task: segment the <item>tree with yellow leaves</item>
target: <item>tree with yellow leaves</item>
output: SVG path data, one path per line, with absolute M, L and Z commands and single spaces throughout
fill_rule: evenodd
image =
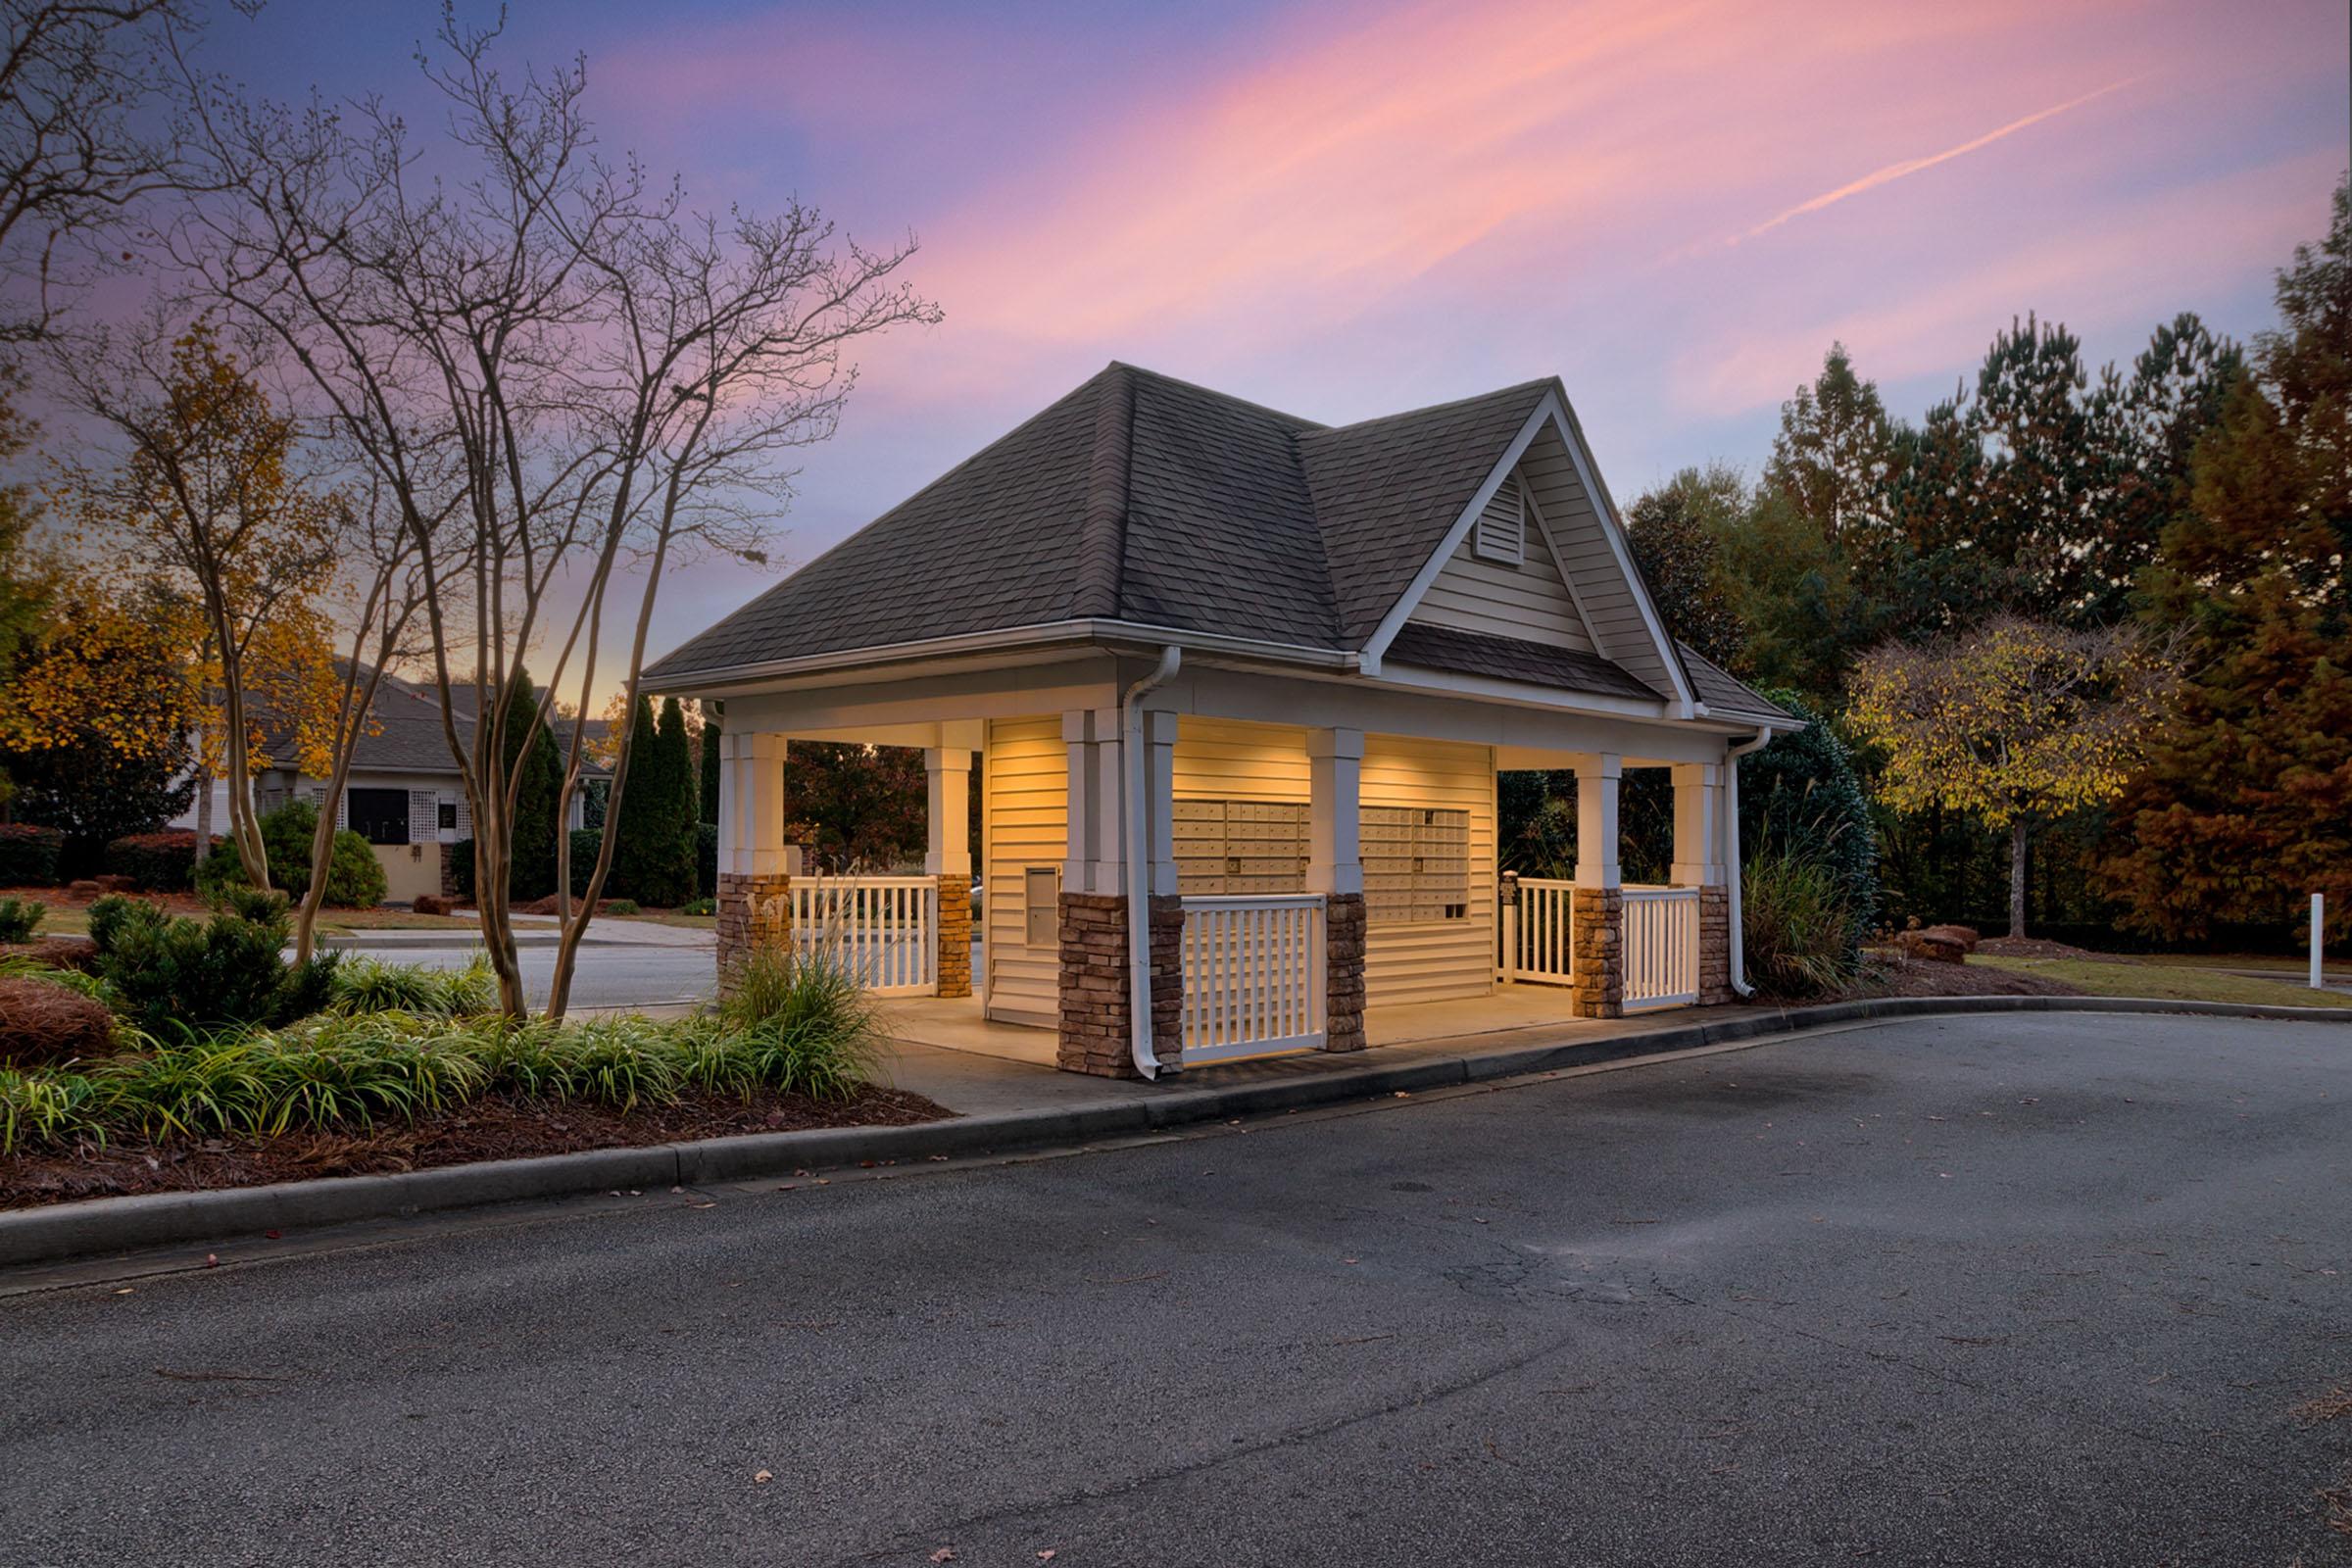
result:
M 41 583 L 41 607 L 0 686 L 0 760 L 16 788 L 9 807 L 23 818 L 64 829 L 73 875 L 93 871 L 105 845 L 118 836 L 156 828 L 187 805 L 192 708 L 185 674 L 194 625 L 183 605 L 149 585 L 68 568 L 49 555 L 25 565 Z
M 299 710 L 333 684 L 326 623 L 316 603 L 333 578 L 347 514 L 338 497 L 311 490 L 296 470 L 297 427 L 205 319 L 172 335 L 153 330 L 140 340 L 119 340 L 105 333 L 60 355 L 82 409 L 110 425 L 122 442 L 122 463 L 110 473 L 78 475 L 87 539 L 160 576 L 194 604 L 199 628 L 191 676 L 208 694 L 198 783 L 206 785 L 215 766 L 227 785 L 230 839 L 254 887 L 271 885 L 251 786 L 260 735 L 255 698 Z
M 2136 765 L 2166 686 L 2165 661 L 2127 627 L 2073 630 L 2015 615 L 2001 615 L 1957 638 L 1930 646 L 1886 644 L 1864 658 L 1855 673 L 1850 719 L 1863 736 L 1886 754 L 1879 790 L 1885 802 L 1903 811 L 1939 808 L 1975 813 L 1991 828 L 2008 827 L 2011 845 L 2009 935 L 2023 937 L 2029 838 L 2035 824 L 2117 798 Z

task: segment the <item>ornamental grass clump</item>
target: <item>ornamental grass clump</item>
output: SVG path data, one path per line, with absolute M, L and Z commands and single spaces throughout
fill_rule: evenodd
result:
M 497 1005 L 495 979 L 485 955 L 476 954 L 462 969 L 452 970 L 390 962 L 365 956 L 345 959 L 332 975 L 330 1009 L 346 1014 L 393 1011 L 439 1017 L 466 1017 L 492 1011 Z
M 839 957 L 828 953 L 804 954 L 762 949 L 743 960 L 732 991 L 720 1004 L 716 1015 L 720 1038 L 737 1062 L 730 1070 L 749 1084 L 821 1100 L 850 1099 L 876 1075 L 883 1030 L 873 1001 Z
M 1767 847 L 1748 859 L 1742 884 L 1745 967 L 1756 986 L 1768 995 L 1791 999 L 1817 996 L 1842 988 L 1857 973 L 1858 922 L 1838 869 L 1819 858 Z

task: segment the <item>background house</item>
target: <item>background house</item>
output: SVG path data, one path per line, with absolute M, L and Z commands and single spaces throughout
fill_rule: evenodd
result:
M 436 687 L 385 672 L 377 688 L 368 727 L 356 744 L 352 770 L 338 809 L 338 825 L 358 832 L 370 843 L 387 874 L 387 903 L 409 903 L 420 894 L 452 894 L 447 847 L 471 838 L 471 821 L 460 768 L 450 754 Z M 583 788 L 572 798 L 566 826 L 576 828 L 602 821 L 597 806 L 610 783 L 610 768 L 595 760 L 610 727 L 604 719 L 586 720 L 586 739 L 592 750 L 582 768 Z M 323 801 L 326 782 L 283 765 L 256 771 L 253 782 L 257 808 L 265 813 L 293 800 Z M 295 751 L 283 716 L 265 713 L 261 718 L 266 756 L 290 760 Z M 470 687 L 454 691 L 453 709 L 461 743 L 469 747 L 474 719 Z M 226 781 L 214 781 L 213 831 L 226 831 Z M 551 724 L 562 757 L 567 756 L 575 720 L 559 718 Z M 193 829 L 197 818 L 193 806 L 171 825 Z

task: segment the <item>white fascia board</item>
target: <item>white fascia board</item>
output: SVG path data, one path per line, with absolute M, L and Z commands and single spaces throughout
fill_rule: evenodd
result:
M 1547 409 L 1555 400 L 1548 392 L 1524 422 L 1502 456 L 1444 538 L 1363 646 L 1359 659 L 1368 668 L 1378 670 L 1390 644 L 1462 543 L 1483 511 L 1544 423 Z
M 1543 411 L 1554 420 L 1582 483 L 1601 523 L 1613 556 L 1639 607 L 1664 665 L 1676 685 L 1676 696 L 1686 717 L 1690 717 L 1698 706 L 1694 688 L 1631 558 L 1622 518 L 1618 515 L 1612 498 L 1598 480 L 1597 471 L 1564 401 L 1564 394 L 1556 389 L 1547 396 Z
M 1159 647 L 1174 643 L 1190 650 L 1256 659 L 1284 664 L 1336 668 L 1354 668 L 1356 657 L 1347 652 L 1110 619 L 1077 619 L 675 673 L 661 678 L 660 690 L 682 697 L 737 693 L 765 681 L 832 674 L 859 674 L 911 663 L 981 660 L 1033 651 L 1060 652 L 1073 644 L 1124 643 Z
M 1611 695 L 1585 693 L 1487 676 L 1433 670 L 1396 663 L 1385 664 L 1374 684 L 1422 691 L 1432 691 L 1557 710 L 1642 718 L 1653 720 L 1670 717 L 1666 704 Z

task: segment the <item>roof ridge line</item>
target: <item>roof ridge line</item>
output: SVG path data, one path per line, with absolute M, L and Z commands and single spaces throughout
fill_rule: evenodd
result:
M 1120 608 L 1131 480 L 1135 371 L 1115 361 L 1105 371 L 1105 384 L 1098 395 L 1085 507 L 1080 533 L 1070 614 L 1079 619 L 1115 617 Z

